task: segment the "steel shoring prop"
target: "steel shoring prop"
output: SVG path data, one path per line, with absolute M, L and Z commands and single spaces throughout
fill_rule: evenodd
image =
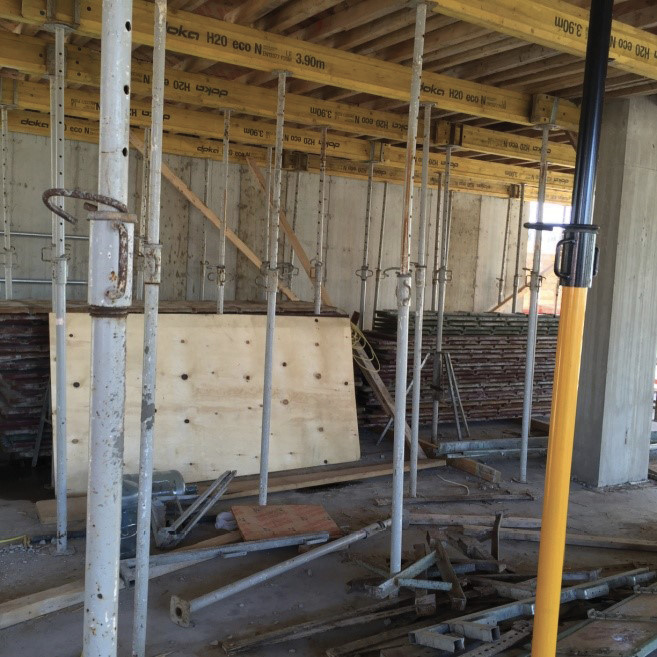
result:
M 321 128 L 321 151 L 320 158 L 319 191 L 316 245 L 316 257 L 314 265 L 314 315 L 321 315 L 321 300 L 323 269 L 323 261 L 324 224 L 326 201 L 326 152 L 327 130 L 326 126 Z
M 438 282 L 439 274 L 440 252 L 441 207 L 442 185 L 443 177 L 441 172 L 438 176 L 436 206 L 436 215 L 434 239 L 434 250 L 431 299 L 431 309 L 433 313 L 437 310 L 438 298 Z
M 440 249 L 440 266 L 438 270 L 438 290 L 436 334 L 432 376 L 433 394 L 432 423 L 432 442 L 437 445 L 438 437 L 440 382 L 442 365 L 443 329 L 445 309 L 446 289 L 448 266 L 450 227 L 451 221 L 450 174 L 452 146 L 446 146 L 445 171 L 443 181 L 443 204 Z
M 358 322 L 358 327 L 362 330 L 365 326 L 365 316 L 367 285 L 367 280 L 372 273 L 369 267 L 369 253 L 370 231 L 371 227 L 374 168 L 374 143 L 372 141 L 370 151 L 370 159 L 368 165 L 367 194 L 363 246 L 363 258 L 361 267 L 356 273 L 360 279 L 359 315 Z
M 432 104 L 424 104 L 424 127 L 422 169 L 419 211 L 418 244 L 418 260 L 415 266 L 415 314 L 412 391 L 412 410 L 409 478 L 409 490 L 411 497 L 417 497 L 417 469 L 419 438 L 422 359 L 423 325 L 426 278 L 426 240 L 427 229 L 429 168 L 431 132 L 431 118 Z
M 164 96 L 167 0 L 155 0 L 154 25 L 153 74 L 149 168 L 149 209 L 146 238 L 143 244 L 144 294 L 144 322 L 140 451 L 136 548 L 136 561 L 132 648 L 132 657 L 145 657 L 146 645 L 152 496 L 156 377 L 159 293 L 161 278 L 160 211 Z
M 271 427 L 273 360 L 275 329 L 275 320 L 278 284 L 278 237 L 280 217 L 284 116 L 287 72 L 281 70 L 278 74 L 278 95 L 272 202 L 269 225 L 269 239 L 267 275 L 267 315 L 263 394 L 262 428 L 261 437 L 259 489 L 259 505 L 267 505 Z M 270 199 L 268 190 L 267 207 Z
M 525 193 L 525 184 L 521 182 L 520 187 L 519 201 L 518 222 L 515 262 L 515 270 L 513 283 L 512 302 L 512 313 L 518 312 L 518 296 L 520 285 L 521 275 L 520 273 L 521 269 L 520 264 L 522 235 L 524 215 Z
M 407 135 L 407 153 L 402 208 L 400 262 L 396 288 L 397 306 L 397 333 L 394 423 L 391 542 L 390 553 L 390 574 L 394 575 L 401 571 L 402 557 L 402 532 L 404 485 L 404 455 L 405 445 L 409 317 L 412 288 L 412 280 L 410 272 L 411 239 L 414 181 L 419 105 L 423 60 L 424 40 L 427 6 L 422 2 L 417 5 L 416 14 Z M 429 146 L 425 142 L 425 150 Z
M 209 263 L 207 259 L 207 223 L 202 216 L 202 248 L 201 271 L 200 296 L 201 300 L 205 300 L 205 285 L 208 275 Z M 204 171 L 204 184 L 203 203 L 206 207 L 210 207 L 211 179 L 212 160 L 208 159 L 205 160 Z M 145 141 L 145 148 L 148 146 Z
M 8 143 L 8 111 L 6 107 L 0 107 L 0 174 L 2 186 L 1 191 L 1 196 L 3 228 L 3 245 L 5 284 L 5 299 L 10 301 L 13 297 L 13 252 L 11 244 L 11 222 L 8 198 L 8 189 L 9 185 L 8 176 L 8 158 L 9 154 Z
M 125 221 L 128 200 L 129 138 L 132 24 L 132 0 L 102 0 L 102 15 L 100 123 L 98 194 L 112 199 L 122 205 L 123 211 L 90 213 L 90 239 L 88 300 L 92 322 L 91 343 L 89 462 L 87 501 L 86 560 L 83 635 L 83 654 L 87 657 L 115 657 L 117 653 L 117 635 L 123 454 L 126 368 L 126 318 L 132 299 L 132 282 L 134 225 Z
M 377 262 L 375 270 L 374 279 L 373 305 L 371 325 L 373 329 L 379 303 L 380 285 L 383 271 L 381 270 L 383 250 L 383 246 L 385 231 L 388 182 L 384 182 L 382 204 L 381 217 L 377 258 Z
M 67 354 L 66 306 L 67 302 L 67 257 L 65 239 L 65 220 L 52 212 L 52 245 L 50 257 L 52 266 L 53 298 L 53 312 L 55 316 L 55 376 L 56 398 L 55 409 L 56 441 L 55 482 L 57 521 L 56 554 L 62 555 L 70 553 L 67 542 L 67 390 L 66 382 Z M 65 69 L 66 64 L 65 35 L 66 26 L 62 24 L 54 24 L 55 43 L 50 80 L 51 130 L 51 184 L 53 188 L 65 188 L 65 142 L 64 119 Z M 65 203 L 62 198 L 59 205 L 63 208 Z
M 142 301 L 144 294 L 144 246 L 146 239 L 146 231 L 147 219 L 149 215 L 149 195 L 150 173 L 150 151 L 151 129 L 148 127 L 144 129 L 144 153 L 142 157 L 141 180 L 140 212 L 139 221 L 139 231 L 137 243 L 138 246 L 137 251 L 138 256 L 136 259 L 137 270 L 136 283 L 136 289 L 135 293 L 137 300 Z
M 511 215 L 511 196 L 508 197 L 507 204 L 507 209 L 504 234 L 500 275 L 498 283 L 498 303 L 503 302 L 504 296 L 506 279 L 508 239 Z
M 230 144 L 229 140 L 230 120 L 231 111 L 227 109 L 224 112 L 223 149 L 223 168 L 222 172 L 223 178 L 222 205 L 222 220 L 219 237 L 219 260 L 217 268 L 217 314 L 224 314 L 224 305 L 226 274 L 226 231 L 228 215 L 229 150 Z
M 300 170 L 297 169 L 295 176 L 295 188 L 293 205 L 292 226 L 292 230 L 296 235 L 296 228 L 298 212 L 299 190 L 300 174 Z M 294 267 L 295 256 L 295 252 L 293 247 L 290 243 L 289 259 L 290 267 Z
M 566 225 L 563 238 L 558 244 L 555 260 L 555 270 L 562 285 L 562 301 L 558 335 L 550 425 L 539 553 L 535 619 L 532 646 L 532 657 L 552 657 L 556 650 L 561 582 L 562 578 L 576 411 L 587 295 L 595 273 L 597 227 L 592 224 L 593 203 L 611 31 L 613 0 L 601 0 L 591 4 L 572 205 L 571 223 Z
M 184 627 L 189 627 L 191 623 L 191 616 L 194 612 L 220 601 L 247 589 L 261 584 L 281 574 L 288 572 L 320 557 L 343 549 L 354 543 L 384 531 L 390 527 L 392 521 L 388 520 L 378 521 L 340 538 L 326 543 L 282 562 L 191 600 L 186 600 L 176 596 L 171 596 L 170 607 L 170 616 L 172 621 Z
M 521 436 L 520 465 L 519 481 L 524 484 L 527 480 L 527 460 L 529 436 L 531 425 L 531 420 L 536 351 L 536 344 L 538 317 L 538 306 L 541 283 L 541 262 L 542 230 L 536 230 L 532 267 L 530 275 L 530 298 L 528 318 L 526 355 Z M 543 222 L 548 166 L 549 132 L 550 126 L 546 124 L 542 128 L 542 140 L 538 194 L 537 211 L 536 221 L 539 225 Z
M 265 256 L 263 260 L 265 262 L 269 262 L 269 252 L 270 246 L 269 233 L 271 221 L 271 205 L 270 201 L 271 197 L 272 179 L 272 159 L 273 151 L 271 147 L 267 147 L 267 152 L 266 188 L 265 213 L 265 224 L 267 228 L 265 243 Z

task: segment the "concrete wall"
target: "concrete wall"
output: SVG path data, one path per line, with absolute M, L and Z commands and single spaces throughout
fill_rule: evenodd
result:
M 618 99 L 605 103 L 593 223 L 600 225 L 600 271 L 588 296 L 577 412 L 573 474 L 591 485 L 604 486 L 642 480 L 647 477 L 652 413 L 652 400 L 657 344 L 657 223 L 654 218 L 657 192 L 657 105 L 653 99 L 638 97 L 630 99 Z
M 446 304 L 448 310 L 485 311 L 497 302 L 497 279 L 500 275 L 507 201 L 466 194 L 454 194 L 450 257 L 452 280 L 448 285 Z M 211 264 L 216 263 L 218 232 L 165 181 L 162 186 L 161 240 L 163 244 L 162 300 L 201 299 L 204 233 L 206 246 L 205 259 Z M 359 278 L 355 275 L 362 262 L 366 182 L 329 176 L 324 258 L 326 286 L 335 305 L 351 314 L 359 305 Z M 41 201 L 41 193 L 50 186 L 48 138 L 10 133 L 9 199 L 14 231 L 50 232 L 50 217 Z M 266 210 L 264 196 L 247 167 L 230 165 L 228 224 L 261 258 L 265 259 Z M 221 162 L 165 155 L 164 161 L 203 199 L 206 166 L 210 169 L 209 207 L 220 209 Z M 300 173 L 296 231 L 309 256 L 314 259 L 319 178 L 314 174 Z M 229 243 L 227 247 L 227 299 L 264 299 L 257 269 Z M 67 141 L 66 185 L 88 190 L 96 189 L 98 149 L 94 145 Z M 381 268 L 398 266 L 402 188 L 396 184 L 388 186 Z M 49 240 L 17 237 L 13 241 L 18 258 L 14 278 L 50 279 L 50 265 L 40 260 L 41 247 L 49 245 Z M 376 266 L 382 215 L 383 183 L 374 183 L 369 265 L 372 271 Z M 87 242 L 71 242 L 70 279 L 84 281 L 87 276 Z M 512 290 L 517 224 L 518 201 L 513 201 L 507 253 L 506 294 Z M 430 308 L 437 193 L 431 190 L 429 210 L 427 303 Z M 132 151 L 130 158 L 130 211 L 140 211 L 141 159 Z M 281 202 L 292 223 L 297 173 L 284 172 Z M 15 298 L 50 298 L 50 284 L 14 285 Z M 381 283 L 380 308 L 395 307 L 395 275 L 392 271 Z M 312 300 L 311 284 L 302 270 L 292 280 L 292 289 L 302 300 Z M 70 299 L 85 299 L 87 289 L 80 284 L 69 287 Z M 88 225 L 84 219 L 76 227 L 66 226 L 69 234 L 88 235 Z M 373 281 L 368 280 L 367 324 L 372 314 Z M 205 281 L 204 299 L 216 299 L 215 284 Z M 279 251 L 290 261 L 290 248 L 281 237 Z M 80 205 L 70 201 L 69 206 L 81 219 L 86 215 Z M 412 261 L 417 260 L 417 229 L 414 223 Z M 523 239 L 521 262 L 525 262 L 526 243 Z M 415 209 L 419 209 L 419 197 L 416 193 Z

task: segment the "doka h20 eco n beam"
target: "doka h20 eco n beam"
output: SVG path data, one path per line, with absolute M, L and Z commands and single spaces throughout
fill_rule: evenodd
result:
M 275 90 L 243 84 L 209 75 L 188 72 L 167 68 L 165 72 L 165 101 L 178 102 L 197 107 L 231 110 L 271 119 L 275 118 L 277 100 Z M 286 113 L 290 121 L 317 126 L 327 126 L 331 129 L 383 138 L 405 140 L 407 125 L 407 116 L 293 94 L 287 94 Z M 21 35 L 5 34 L 0 42 L 0 66 L 12 68 L 29 75 L 45 75 L 48 43 L 40 38 Z M 68 65 L 66 71 L 66 79 L 69 84 L 82 84 L 99 87 L 99 51 L 79 46 L 67 46 Z M 147 62 L 134 60 L 132 64 L 131 79 L 132 94 L 149 97 L 151 92 L 151 70 Z
M 261 31 L 188 12 L 171 10 L 167 27 L 167 50 L 182 54 L 269 72 L 284 69 L 296 78 L 407 102 L 409 98 L 411 71 L 408 67 Z M 457 79 L 440 74 L 428 72 L 423 75 L 420 98 L 422 102 L 434 102 L 446 110 L 526 125 L 550 121 L 547 109 L 543 117 L 533 116 L 532 97 L 528 94 Z M 0 18 L 21 22 L 40 24 L 44 23 L 46 0 L 23 0 L 19 7 L 17 0 L 0 0 Z M 136 0 L 134 4 L 132 33 L 135 44 L 152 45 L 153 4 L 144 0 Z M 99 2 L 83 2 L 77 34 L 98 38 L 101 25 L 101 7 Z M 559 105 L 556 121 L 561 128 L 577 130 L 579 111 L 575 104 L 563 100 Z
M 586 54 L 589 19 L 588 10 L 560 0 L 489 0 L 482 2 L 471 0 L 430 0 L 429 4 L 435 12 L 466 21 L 532 43 L 543 45 L 558 51 L 582 57 Z M 610 65 L 625 71 L 657 80 L 657 35 L 615 20 L 612 23 L 609 52 Z
M 222 137 L 221 127 L 214 113 L 197 111 L 166 105 L 163 117 L 164 130 L 207 137 Z M 231 118 L 229 136 L 231 141 L 267 146 L 272 146 L 275 141 L 275 125 L 262 121 L 254 121 L 242 118 Z M 78 89 L 69 89 L 65 98 L 65 114 L 81 118 L 98 119 L 99 99 L 97 92 Z M 19 81 L 16 86 L 16 103 L 18 108 L 43 112 L 49 111 L 48 89 L 44 84 L 31 82 Z M 370 146 L 366 140 L 343 136 L 331 135 L 326 144 L 327 151 L 329 155 L 364 161 L 368 161 Z M 284 135 L 284 147 L 320 154 L 321 150 L 321 135 L 317 130 L 286 128 Z M 130 122 L 133 126 L 149 127 L 151 122 L 151 107 L 150 102 L 131 99 Z

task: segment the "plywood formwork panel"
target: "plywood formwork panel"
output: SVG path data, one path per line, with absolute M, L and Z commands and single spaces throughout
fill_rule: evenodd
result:
M 242 475 L 257 473 L 259 464 L 265 316 L 248 315 L 195 315 L 163 314 L 159 321 L 155 440 L 155 469 L 178 469 L 187 481 L 211 480 L 229 468 Z M 270 464 L 273 471 L 358 460 L 359 454 L 349 320 L 345 318 L 279 316 L 277 322 L 274 362 L 274 378 Z M 88 314 L 72 313 L 68 315 L 68 494 L 81 494 L 87 489 L 91 322 Z M 125 429 L 124 472 L 138 472 L 139 431 L 141 386 L 143 315 L 128 315 L 127 362 L 127 395 Z M 53 319 L 51 314 L 51 369 L 54 365 Z

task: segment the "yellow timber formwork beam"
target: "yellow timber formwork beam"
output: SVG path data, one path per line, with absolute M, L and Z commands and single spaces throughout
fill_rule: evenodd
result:
M 524 183 L 538 187 L 540 174 L 539 170 L 521 166 L 509 165 L 451 155 L 451 173 L 460 174 L 518 184 Z M 383 164 L 401 169 L 405 168 L 406 153 L 405 149 L 384 144 L 381 159 Z M 548 174 L 548 187 L 559 188 L 572 192 L 573 182 L 573 175 L 568 173 L 552 172 Z M 441 153 L 431 153 L 429 159 L 430 172 L 445 172 L 445 155 Z M 416 166 L 420 166 L 422 161 L 422 155 L 420 151 L 416 156 Z
M 163 133 L 163 151 L 169 154 L 210 159 L 220 161 L 223 157 L 222 141 Z M 512 184 L 461 175 L 451 177 L 450 186 L 456 191 L 507 198 L 516 195 Z M 38 135 L 50 137 L 50 115 L 11 109 L 8 113 L 8 129 L 13 132 Z M 99 132 L 98 122 L 66 117 L 65 122 L 65 134 L 67 139 L 97 144 Z M 367 164 L 330 158 L 327 164 L 327 175 L 360 179 L 367 179 Z M 230 143 L 229 162 L 246 165 L 249 158 L 263 164 L 267 162 L 267 153 L 265 149 L 252 146 Z M 289 170 L 300 168 L 315 173 L 319 172 L 319 158 L 315 156 L 301 157 L 297 154 L 285 151 L 284 166 Z M 375 180 L 395 184 L 403 184 L 403 172 L 400 168 L 377 165 L 375 169 Z M 549 202 L 570 205 L 570 192 L 550 187 L 547 193 Z M 529 185 L 526 189 L 526 198 L 530 200 L 536 197 L 536 190 Z M 430 187 L 435 188 L 438 181 L 436 173 L 430 177 Z M 131 134 L 137 140 L 141 139 L 134 129 Z M 418 176 L 416 184 L 421 184 Z
M 226 109 L 271 119 L 276 119 L 277 90 L 238 83 L 213 76 L 188 72 L 167 68 L 165 72 L 165 100 L 203 108 Z M 322 100 L 288 93 L 286 97 L 286 117 L 288 121 L 317 126 L 327 126 L 330 131 L 341 131 L 394 140 L 406 140 L 407 115 L 373 110 L 343 103 Z M 25 74 L 43 76 L 47 75 L 47 42 L 39 38 L 6 33 L 0 41 L 0 67 L 12 68 Z M 70 84 L 82 84 L 100 87 L 100 52 L 92 49 L 69 45 L 66 50 L 67 54 L 66 80 Z M 134 59 L 131 68 L 131 90 L 134 95 L 150 97 L 152 88 L 151 81 L 152 63 Z
M 589 18 L 589 11 L 562 0 L 487 0 L 483 2 L 476 0 L 429 0 L 429 5 L 434 12 L 476 24 L 497 32 L 584 58 L 586 53 Z M 648 32 L 617 21 L 613 21 L 609 53 L 610 65 L 625 71 L 657 80 L 657 35 Z
M 409 67 L 262 31 L 188 12 L 171 10 L 167 26 L 167 51 L 268 72 L 284 69 L 295 78 L 407 102 L 411 71 Z M 569 130 L 578 130 L 579 108 L 569 101 L 560 101 L 555 117 L 551 117 L 552 103 L 536 106 L 531 95 L 458 79 L 432 72 L 423 72 L 420 101 L 436 103 L 441 109 L 525 125 L 549 121 Z M 46 0 L 0 0 L 0 19 L 43 25 L 46 20 Z M 144 0 L 135 0 L 133 4 L 132 43 L 153 46 L 153 4 Z M 81 2 L 79 23 L 75 33 L 99 39 L 101 31 L 101 1 Z M 56 16 L 58 20 L 73 22 L 73 16 L 61 11 Z
M 190 110 L 167 104 L 164 109 L 163 125 L 165 130 L 178 133 L 206 137 L 223 137 L 223 128 L 220 118 L 214 113 Z M 49 87 L 42 83 L 19 81 L 15 85 L 3 85 L 4 100 L 11 102 L 16 88 L 16 104 L 19 109 L 48 112 L 50 107 Z M 230 121 L 230 141 L 267 146 L 273 146 L 275 142 L 275 124 L 235 117 Z M 99 92 L 79 89 L 67 89 L 65 96 L 65 115 L 97 120 L 99 111 Z M 370 146 L 368 141 L 351 137 L 330 135 L 327 145 L 327 152 L 336 156 L 364 161 L 370 158 Z M 286 127 L 284 135 L 284 147 L 305 152 L 321 153 L 321 135 L 318 131 Z M 132 99 L 130 123 L 134 126 L 151 127 L 151 102 Z
M 541 139 L 528 137 L 462 124 L 451 123 L 444 121 L 439 121 L 435 126 L 434 144 L 440 146 L 452 145 L 457 146 L 465 150 L 540 163 Z M 548 160 L 551 164 L 566 167 L 575 167 L 575 150 L 570 144 L 549 142 L 548 151 Z
M 165 130 L 185 134 L 192 134 L 202 137 L 219 137 L 221 125 L 213 113 L 190 110 L 166 105 L 163 120 Z M 538 184 L 538 172 L 528 168 L 453 157 L 453 168 L 461 167 L 464 175 L 510 183 Z M 265 122 L 236 118 L 230 121 L 230 142 L 263 146 L 273 146 L 275 142 L 275 125 Z M 46 113 L 49 109 L 49 89 L 44 83 L 18 81 L 15 86 L 5 84 L 8 103 L 10 94 L 20 109 Z M 329 155 L 355 161 L 366 162 L 370 157 L 370 143 L 365 140 L 341 136 L 331 135 L 327 142 L 327 151 Z M 65 114 L 93 120 L 98 119 L 98 96 L 96 92 L 76 89 L 69 89 L 65 97 Z M 285 127 L 284 135 L 284 148 L 317 155 L 321 149 L 321 136 L 319 132 Z M 379 144 L 375 150 L 377 161 L 382 161 L 393 167 L 403 167 L 405 163 L 405 149 Z M 131 105 L 131 125 L 141 127 L 150 127 L 150 104 L 145 101 L 132 100 Z M 549 176 L 548 185 L 572 190 L 572 174 L 554 173 Z M 444 156 L 432 155 L 429 165 L 440 170 L 444 170 Z M 421 152 L 417 157 L 421 162 Z
M 450 187 L 452 191 L 504 198 L 516 198 L 518 194 L 518 186 L 512 183 L 477 177 L 452 172 L 450 176 Z M 335 158 L 327 158 L 326 172 L 333 176 L 353 178 L 363 180 L 367 180 L 369 167 L 367 163 L 345 161 Z M 319 172 L 320 164 L 319 156 L 309 155 L 305 156 L 291 153 L 286 153 L 284 160 L 284 167 L 290 169 L 299 169 L 314 173 Z M 378 182 L 391 182 L 395 184 L 403 184 L 404 174 L 403 169 L 375 163 L 373 179 Z M 572 194 L 568 189 L 548 188 L 546 192 L 546 202 L 563 205 L 570 205 Z M 525 186 L 525 200 L 538 200 L 538 188 L 531 186 Z M 429 188 L 437 188 L 439 180 L 438 173 L 434 169 L 429 176 Z M 415 178 L 415 185 L 419 186 L 421 182 L 421 176 L 418 172 Z

